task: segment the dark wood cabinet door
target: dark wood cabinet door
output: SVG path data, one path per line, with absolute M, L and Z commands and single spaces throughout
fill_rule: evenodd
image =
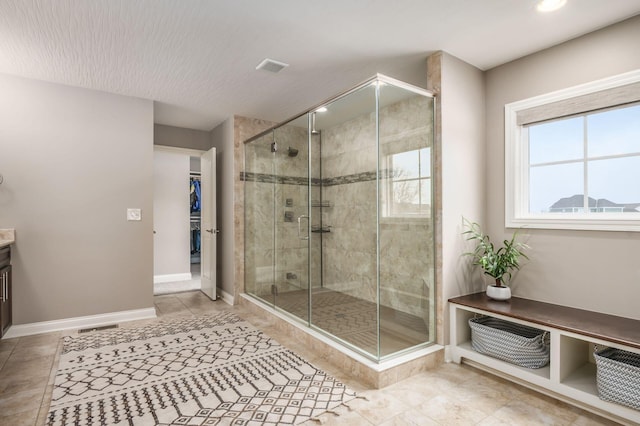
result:
M 11 246 L 7 246 L 0 248 L 0 337 L 2 337 L 12 323 L 12 280 L 11 257 Z

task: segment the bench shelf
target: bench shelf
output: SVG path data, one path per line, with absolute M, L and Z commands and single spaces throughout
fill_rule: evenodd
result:
M 640 411 L 602 400 L 598 397 L 595 362 L 592 355 L 595 347 L 615 347 L 640 354 L 640 321 L 515 297 L 506 302 L 494 301 L 486 297 L 484 292 L 450 299 L 450 353 L 454 362 L 459 363 L 464 361 L 531 388 L 538 390 L 589 411 L 622 423 L 640 424 Z M 477 315 L 486 315 L 548 331 L 550 335 L 550 364 L 540 369 L 530 369 L 517 366 L 473 351 L 471 344 L 471 331 L 467 321 Z

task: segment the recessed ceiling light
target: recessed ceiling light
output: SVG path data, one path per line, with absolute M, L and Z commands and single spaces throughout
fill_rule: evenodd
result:
M 326 112 L 327 110 L 327 108 L 325 107 L 321 107 L 317 109 L 316 108 L 315 112 L 320 112 L 318 113 Z
M 290 65 L 279 61 L 277 61 L 272 59 L 266 58 L 261 63 L 256 66 L 256 70 L 263 70 L 268 71 L 273 73 L 277 73 Z
M 554 11 L 564 6 L 565 5 L 567 0 L 540 0 L 537 5 L 536 7 L 539 12 L 549 12 Z

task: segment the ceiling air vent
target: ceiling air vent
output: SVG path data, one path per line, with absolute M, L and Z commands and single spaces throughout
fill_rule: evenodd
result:
M 273 73 L 277 73 L 290 65 L 288 64 L 267 58 L 260 63 L 260 64 L 256 66 L 256 70 L 263 70 L 268 71 Z

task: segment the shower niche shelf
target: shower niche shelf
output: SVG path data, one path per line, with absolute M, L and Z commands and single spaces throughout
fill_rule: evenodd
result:
M 311 203 L 311 207 L 333 207 L 333 205 L 330 201 L 326 201 L 312 200 Z
M 331 226 L 324 225 L 326 226 L 312 226 L 311 228 L 311 232 L 314 233 L 330 233 L 331 231 Z

